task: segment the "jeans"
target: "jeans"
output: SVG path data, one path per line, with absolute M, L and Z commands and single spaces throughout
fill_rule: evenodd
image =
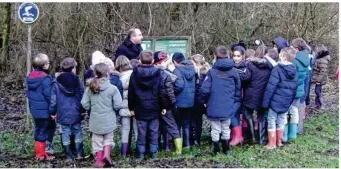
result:
M 178 108 L 178 112 L 181 118 L 180 123 L 178 122 L 179 126 L 178 124 L 179 132 L 181 127 L 182 128 L 183 134 L 184 147 L 186 147 L 190 146 L 190 133 L 191 119 L 190 115 L 191 115 L 192 108 Z
M 83 139 L 82 128 L 80 123 L 76 124 L 70 125 L 65 125 L 61 124 L 61 130 L 62 144 L 65 145 L 69 145 L 71 144 L 70 137 L 71 135 L 75 135 L 74 136 L 75 143 L 81 143 Z
M 237 103 L 235 103 L 236 108 L 235 108 L 236 110 L 234 114 L 231 118 L 231 126 L 232 128 L 240 125 L 240 115 L 242 111 L 241 103 L 239 102 Z
M 137 120 L 138 132 L 137 143 L 136 143 L 140 154 L 145 153 L 146 141 L 147 130 L 149 130 L 149 137 L 150 151 L 151 153 L 155 153 L 157 151 L 158 145 L 158 140 L 159 124 L 159 120 L 157 119 L 153 119 L 155 120 Z
M 39 118 L 34 118 L 35 129 L 34 130 L 34 137 L 35 141 L 44 142 L 46 142 L 47 139 L 49 134 L 48 133 L 47 127 L 49 122 L 49 119 L 41 118 L 37 119 Z
M 285 113 L 279 114 L 270 108 L 268 112 L 268 117 L 267 115 L 268 122 L 268 126 L 267 130 L 270 131 L 275 131 L 276 129 L 279 130 L 284 130 L 285 125 L 286 123 L 287 113 Z

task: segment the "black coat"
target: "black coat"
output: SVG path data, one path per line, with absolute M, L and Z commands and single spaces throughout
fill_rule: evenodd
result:
M 143 49 L 142 48 L 140 44 L 135 44 L 129 39 L 125 39 L 124 41 L 118 48 L 115 55 L 115 60 L 121 55 L 122 55 L 126 56 L 129 60 L 134 59 L 139 59 L 139 55 Z
M 161 85 L 161 70 L 151 65 L 140 65 L 134 69 L 131 75 L 129 84 L 128 95 L 128 107 L 130 111 L 135 110 L 135 116 L 137 120 L 151 120 L 159 118 L 161 112 L 162 106 Z
M 260 110 L 262 107 L 262 103 L 263 97 L 270 75 L 271 71 L 269 63 L 263 57 L 262 59 L 254 57 L 249 59 L 245 73 L 241 73 L 241 79 L 243 83 L 247 83 L 247 86 L 244 91 L 243 102 L 243 106 L 244 106 L 250 109 L 256 110 Z

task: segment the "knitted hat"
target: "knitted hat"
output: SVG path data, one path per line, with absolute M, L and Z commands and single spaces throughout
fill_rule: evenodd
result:
M 185 59 L 184 55 L 180 52 L 175 52 L 173 55 L 172 59 L 173 63 L 175 60 L 178 64 L 179 63 L 185 60 Z
M 95 65 L 102 62 L 100 61 L 102 60 L 106 57 L 103 53 L 99 51 L 95 51 L 92 55 L 92 63 L 90 64 Z
M 167 60 L 168 56 L 167 58 L 167 53 L 160 51 L 158 51 L 154 53 L 154 64 L 157 64 L 162 62 L 166 60 Z
M 63 71 L 67 70 L 71 71 L 76 65 L 76 61 L 72 58 L 71 57 L 67 57 L 61 62 L 60 67 L 61 67 Z

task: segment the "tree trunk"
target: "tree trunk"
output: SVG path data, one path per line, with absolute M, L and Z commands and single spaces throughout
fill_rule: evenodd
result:
M 1 63 L 0 65 L 2 65 L 1 67 L 5 67 L 3 65 L 6 65 L 6 63 L 9 58 L 9 48 L 8 43 L 9 45 L 10 26 L 11 3 L 8 3 L 4 4 L 4 12 L 5 10 L 3 17 L 3 33 L 2 40 L 3 38 L 2 45 L 1 59 Z

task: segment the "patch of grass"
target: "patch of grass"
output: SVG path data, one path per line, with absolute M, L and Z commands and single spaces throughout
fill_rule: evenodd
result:
M 183 154 L 179 157 L 173 153 L 174 149 L 170 152 L 159 151 L 158 156 L 159 160 L 155 162 L 148 158 L 140 163 L 134 163 L 132 158 L 128 158 L 124 159 L 120 157 L 120 138 L 118 137 L 119 131 L 115 132 L 115 140 L 116 145 L 113 151 L 112 156 L 113 160 L 121 165 L 118 167 L 145 167 L 149 164 L 155 164 L 152 166 L 177 166 L 179 159 L 182 166 L 195 166 L 191 163 L 196 163 L 197 167 L 203 166 L 207 163 L 213 163 L 213 167 L 275 167 L 280 168 L 295 167 L 324 168 L 328 167 L 339 168 L 339 153 L 338 112 L 328 112 L 305 121 L 304 134 L 297 137 L 297 139 L 282 147 L 271 150 L 267 150 L 263 146 L 257 145 L 248 145 L 232 147 L 232 153 L 228 155 L 220 154 L 216 156 L 212 157 L 212 147 L 209 143 L 210 138 L 209 133 L 205 133 L 202 137 L 202 143 L 201 147 L 193 147 L 189 150 L 185 150 Z M 23 156 L 34 156 L 33 147 L 33 133 L 16 133 L 0 132 L 0 152 L 9 152 Z M 91 153 L 91 141 L 88 133 L 84 133 L 85 152 L 87 154 Z M 58 153 L 62 153 L 63 151 L 60 141 L 60 135 L 57 135 L 54 140 L 54 150 Z M 2 161 L 0 156 L 0 167 L 7 167 L 7 161 Z M 25 167 L 38 167 L 42 165 L 41 163 L 33 163 Z M 166 160 L 168 164 L 163 164 Z M 133 144 L 131 148 L 136 147 Z M 62 160 L 60 158 L 56 160 Z

